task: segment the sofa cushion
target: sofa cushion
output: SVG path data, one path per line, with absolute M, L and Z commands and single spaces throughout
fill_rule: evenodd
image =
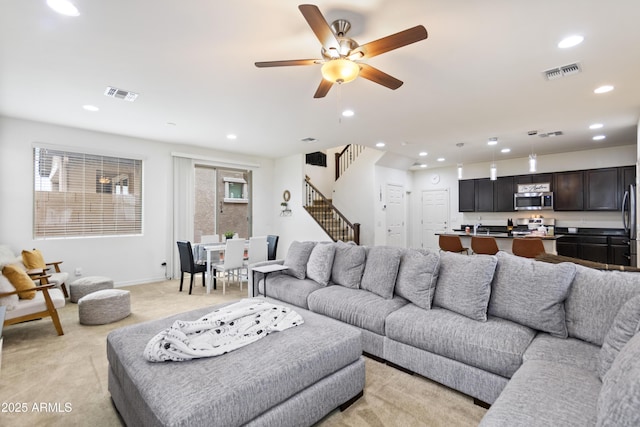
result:
M 430 310 L 424 310 L 411 303 L 388 315 L 386 322 L 386 336 L 393 340 L 488 371 L 507 378 L 511 376 L 522 365 L 522 355 L 536 334 L 532 329 L 507 320 L 491 317 L 485 322 L 477 322 L 464 316 L 442 308 L 434 307 Z
M 442 251 L 440 255 L 440 266 L 433 304 L 436 306 L 446 308 L 475 320 L 482 321 L 487 321 L 487 306 L 489 302 L 491 291 L 491 284 L 498 259 L 491 255 L 477 255 L 471 256 Z
M 307 298 L 311 293 L 324 287 L 315 281 L 310 279 L 297 279 L 288 275 L 275 273 L 267 275 L 267 294 L 269 298 L 273 298 L 300 307 L 308 309 Z M 259 279 L 258 286 L 259 294 L 264 295 L 264 279 Z
M 366 257 L 366 262 L 360 288 L 376 293 L 376 294 L 386 299 L 391 299 L 393 296 L 402 252 L 401 248 L 388 246 L 376 246 L 369 248 Z
M 28 292 L 22 292 L 18 294 L 19 299 L 34 299 L 37 291 L 35 290 L 36 286 L 34 282 L 22 268 L 22 267 L 16 264 L 11 264 L 3 267 L 2 269 L 2 273 L 10 282 L 15 289 L 19 291 L 23 291 L 25 290 Z
M 420 249 L 408 249 L 403 253 L 400 264 L 396 281 L 395 293 L 422 308 L 427 309 L 431 308 L 437 280 L 439 274 L 440 258 L 438 253 Z
M 351 288 L 359 288 L 366 261 L 366 252 L 364 247 L 356 245 L 352 242 L 346 243 L 339 241 L 334 244 L 336 249 L 334 259 L 331 276 L 331 281 L 335 284 Z
M 559 363 L 563 363 L 579 367 L 593 372 L 597 372 L 599 363 L 598 358 L 600 347 L 584 341 L 573 338 L 562 338 L 554 337 L 549 334 L 540 332 L 536 336 L 525 352 L 523 358 L 524 362 L 535 360 L 549 361 Z
M 600 352 L 599 358 L 600 362 L 598 370 L 601 378 L 603 378 L 620 351 L 637 332 L 640 328 L 640 295 L 637 295 L 625 303 L 619 311 L 609 331 L 606 336 Z
M 595 425 L 597 415 L 595 402 L 597 401 L 601 385 L 596 373 L 566 364 L 539 360 L 526 361 L 521 368 L 515 373 L 498 398 L 492 405 L 479 424 L 480 427 L 521 427 L 544 426 L 591 426 Z
M 322 285 L 327 286 L 330 279 L 335 252 L 335 246 L 330 243 L 318 243 L 312 250 L 308 260 L 306 274 L 308 278 L 313 280 Z
M 299 279 L 306 279 L 306 270 L 309 257 L 316 243 L 309 241 L 301 242 L 297 241 L 293 241 L 290 246 L 284 261 L 284 263 L 288 268 L 284 273 Z
M 601 346 L 619 310 L 626 301 L 640 293 L 640 274 L 633 272 L 601 271 L 577 265 L 575 277 L 565 304 L 567 329 L 570 337 L 575 337 Z
M 371 292 L 365 290 L 346 288 L 342 286 L 328 286 L 311 293 L 308 298 L 308 306 L 310 310 L 375 333 L 384 336 L 385 326 L 385 320 L 389 314 L 407 304 L 406 300 L 397 296 L 391 299 L 385 299 Z
M 597 426 L 640 426 L 640 412 L 639 408 L 640 396 L 640 358 L 640 334 L 636 334 L 621 350 L 603 379 L 602 389 L 598 398 L 597 405 L 598 412 L 597 421 Z
M 7 311 L 11 311 L 17 307 L 19 298 L 17 294 L 13 294 L 5 297 L 0 298 L 0 306 L 5 306 Z M 14 292 L 16 289 L 11 283 L 5 276 L 0 274 L 0 293 L 5 293 Z
M 489 306 L 489 314 L 511 320 L 565 339 L 568 335 L 565 319 L 564 301 L 567 297 L 573 279 L 575 275 L 575 264 L 569 263 L 551 264 L 517 256 L 502 251 L 497 254 L 498 264 L 492 286 L 491 300 Z

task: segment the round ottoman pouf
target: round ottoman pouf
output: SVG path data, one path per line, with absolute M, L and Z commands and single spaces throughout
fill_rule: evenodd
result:
M 70 302 L 76 303 L 83 297 L 93 292 L 106 289 L 111 289 L 114 287 L 113 280 L 107 277 L 95 276 L 88 276 L 76 280 L 70 284 L 69 288 L 70 298 Z
M 84 325 L 100 325 L 114 322 L 122 319 L 126 317 L 131 313 L 130 308 L 130 292 L 126 290 L 116 289 L 109 289 L 93 292 L 81 298 L 78 302 L 80 323 Z

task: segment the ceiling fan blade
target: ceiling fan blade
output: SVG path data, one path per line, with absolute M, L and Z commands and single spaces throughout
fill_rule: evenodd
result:
M 323 78 L 320 83 L 314 95 L 314 98 L 321 98 L 325 97 L 333 85 L 333 83 Z
M 393 90 L 397 89 L 404 84 L 403 82 L 373 67 L 367 64 L 359 63 L 361 68 L 359 76 L 384 86 Z
M 299 9 L 322 45 L 326 50 L 333 49 L 339 52 L 340 45 L 333 32 L 317 6 L 308 4 L 299 5 Z
M 370 58 L 395 49 L 426 39 L 428 34 L 424 26 L 419 25 L 414 27 L 362 45 L 355 49 L 349 57 L 353 59 L 361 59 Z
M 318 64 L 322 62 L 321 60 L 313 59 L 304 59 L 302 60 L 285 60 L 275 61 L 259 62 L 255 62 L 255 66 L 261 68 L 269 67 L 290 66 L 309 65 L 313 65 Z

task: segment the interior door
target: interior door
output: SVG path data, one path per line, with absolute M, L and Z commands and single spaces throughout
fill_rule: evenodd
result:
M 386 219 L 387 233 L 386 244 L 390 246 L 404 247 L 405 238 L 404 223 L 405 212 L 404 199 L 404 187 L 401 185 L 391 184 L 387 184 L 386 199 Z
M 448 230 L 449 206 L 449 193 L 447 189 L 442 190 L 423 190 L 422 195 L 422 247 L 426 249 L 439 250 L 438 237 L 435 233 L 439 233 Z

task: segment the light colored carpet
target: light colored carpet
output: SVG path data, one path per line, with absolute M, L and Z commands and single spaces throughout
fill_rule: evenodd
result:
M 246 296 L 246 288 L 241 292 L 237 285 L 232 285 L 223 297 L 220 288 L 207 296 L 198 279 L 192 295 L 178 292 L 179 281 L 170 281 L 126 287 L 131 293 L 132 314 L 125 319 L 108 325 L 86 326 L 78 324 L 78 304 L 69 303 L 59 311 L 65 335 L 57 336 L 50 318 L 10 326 L 4 329 L 4 342 L 0 375 L 0 426 L 120 426 L 121 422 L 111 402 L 107 382 L 106 335 L 113 329 L 227 301 L 237 300 Z M 471 398 L 418 376 L 412 376 L 373 360 L 367 358 L 365 395 L 344 412 L 334 411 L 318 424 L 324 427 L 353 426 L 476 426 L 486 411 L 473 403 Z

